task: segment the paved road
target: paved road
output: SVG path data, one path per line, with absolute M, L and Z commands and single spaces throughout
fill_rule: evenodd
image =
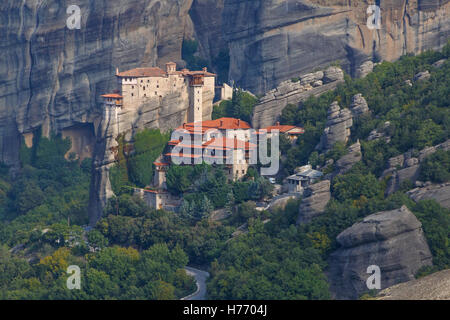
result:
M 206 281 L 209 276 L 210 276 L 208 272 L 197 269 L 190 267 L 185 267 L 185 269 L 188 275 L 194 276 L 194 277 L 196 281 L 197 289 L 194 293 L 183 298 L 180 299 L 182 300 L 205 300 L 206 296 Z

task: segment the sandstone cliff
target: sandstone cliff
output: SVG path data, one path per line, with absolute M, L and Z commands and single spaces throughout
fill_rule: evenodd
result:
M 376 300 L 450 300 L 450 269 L 440 271 L 424 277 L 403 283 L 384 289 L 377 296 Z
M 344 76 L 342 70 L 336 67 L 330 67 L 325 70 L 303 75 L 295 82 L 290 79 L 282 82 L 279 86 L 265 93 L 265 94 L 254 108 L 252 119 L 252 124 L 254 128 L 261 128 L 273 125 L 276 123 L 284 108 L 289 104 L 293 104 L 297 105 L 299 102 L 304 101 L 311 96 L 317 96 L 330 90 L 335 89 L 338 84 L 343 82 Z
M 394 60 L 409 52 L 417 53 L 427 49 L 436 49 L 442 47 L 450 36 L 450 0 L 416 0 L 380 1 L 382 20 L 381 29 L 370 30 L 367 26 L 368 17 L 366 10 L 373 1 L 321 0 L 225 0 L 222 19 L 223 25 L 223 37 L 228 42 L 230 50 L 230 78 L 236 81 L 238 85 L 256 93 L 263 93 L 273 88 L 283 81 L 338 60 L 350 75 L 365 75 L 367 65 L 361 70 L 360 65 L 369 60 Z
M 328 274 L 330 282 L 330 288 L 335 297 L 339 299 L 356 299 L 363 293 L 369 291 L 366 285 L 366 280 L 371 276 L 367 272 L 367 268 L 372 265 L 379 266 L 381 273 L 381 289 L 406 281 L 413 280 L 416 273 L 422 266 L 432 265 L 432 257 L 428 245 L 421 228 L 421 224 L 414 215 L 407 207 L 404 206 L 397 210 L 381 212 L 367 216 L 362 222 L 355 224 L 338 235 L 337 240 L 342 247 L 331 254 L 329 263 L 330 267 Z
M 393 157 L 388 160 L 388 168 L 383 172 L 382 176 L 383 178 L 391 174 L 386 190 L 386 194 L 391 194 L 398 190 L 402 184 L 407 181 L 414 183 L 417 181 L 420 173 L 420 163 L 428 156 L 439 150 L 443 150 L 445 151 L 450 150 L 450 139 L 438 145 L 430 147 L 428 147 L 418 152 L 418 156 L 414 156 L 414 152 L 410 151 L 395 157 Z
M 443 207 L 450 209 L 450 183 L 435 184 L 431 184 L 427 185 L 413 189 L 407 192 L 408 196 L 412 198 L 415 202 L 422 200 L 434 200 L 440 204 Z
M 67 128 L 75 130 L 80 123 L 93 123 L 96 130 L 102 112 L 99 107 L 100 95 L 116 87 L 115 68 L 125 69 L 143 66 L 161 65 L 169 60 L 180 60 L 182 40 L 185 36 L 193 36 L 193 27 L 188 13 L 193 0 L 165 1 L 146 0 L 142 1 L 131 0 L 125 1 L 114 0 L 108 1 L 81 0 L 76 3 L 81 9 L 81 29 L 70 30 L 66 27 L 67 9 L 73 3 L 69 1 L 19 1 L 7 0 L 0 3 L 0 33 L 2 37 L 2 54 L 0 58 L 1 79 L 0 84 L 0 161 L 16 166 L 21 134 L 33 132 L 37 127 L 42 127 L 44 135 L 48 135 L 51 131 L 60 132 Z

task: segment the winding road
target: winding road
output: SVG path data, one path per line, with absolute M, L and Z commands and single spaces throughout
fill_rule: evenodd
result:
M 197 269 L 190 267 L 185 267 L 187 274 L 194 277 L 196 281 L 197 289 L 195 292 L 187 296 L 180 299 L 181 300 L 205 300 L 206 298 L 206 282 L 207 278 L 211 275 L 208 272 Z

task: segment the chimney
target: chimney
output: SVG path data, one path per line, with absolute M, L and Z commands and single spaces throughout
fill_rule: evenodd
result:
M 223 125 L 223 120 L 220 120 L 220 127 L 224 126 Z
M 240 119 L 238 119 L 238 126 L 240 126 Z
M 276 125 L 279 126 L 280 124 L 279 120 L 278 122 L 277 120 Z
M 203 72 L 207 72 L 207 67 L 204 67 L 203 70 Z
M 120 68 L 116 67 L 116 77 L 119 73 L 119 69 Z

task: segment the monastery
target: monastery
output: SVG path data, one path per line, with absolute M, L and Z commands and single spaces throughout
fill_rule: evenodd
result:
M 175 211 L 181 203 L 181 199 L 173 196 L 166 190 L 166 173 L 172 164 L 193 165 L 204 162 L 215 164 L 223 164 L 228 181 L 233 181 L 243 178 L 247 173 L 250 163 L 251 152 L 257 152 L 257 145 L 258 137 L 252 141 L 252 134 L 259 135 L 260 131 L 252 129 L 251 125 L 243 120 L 226 117 L 210 121 L 212 108 L 212 99 L 205 103 L 203 98 L 205 93 L 213 95 L 217 88 L 215 84 L 215 74 L 208 72 L 206 67 L 199 71 L 192 71 L 185 69 L 177 71 L 175 62 L 168 62 L 164 70 L 158 67 L 144 68 L 138 68 L 123 72 L 116 71 L 119 89 L 115 92 L 102 95 L 104 101 L 103 130 L 108 133 L 111 142 L 110 146 L 114 147 L 115 138 L 120 134 L 132 131 L 137 118 L 142 112 L 142 108 L 151 101 L 160 100 L 159 105 L 163 105 L 162 100 L 175 94 L 182 97 L 180 101 L 187 105 L 181 107 L 186 109 L 182 125 L 173 123 L 157 126 L 161 129 L 168 128 L 176 129 L 173 136 L 177 137 L 169 142 L 164 152 L 155 163 L 155 174 L 153 180 L 146 189 L 136 189 L 136 193 L 140 195 L 148 205 L 154 208 Z M 272 132 L 276 130 L 293 140 L 305 131 L 294 126 L 285 126 L 277 124 L 266 129 L 268 138 L 272 137 Z M 222 91 L 222 96 L 230 96 L 226 85 Z M 178 159 L 182 163 L 175 163 L 174 156 Z

